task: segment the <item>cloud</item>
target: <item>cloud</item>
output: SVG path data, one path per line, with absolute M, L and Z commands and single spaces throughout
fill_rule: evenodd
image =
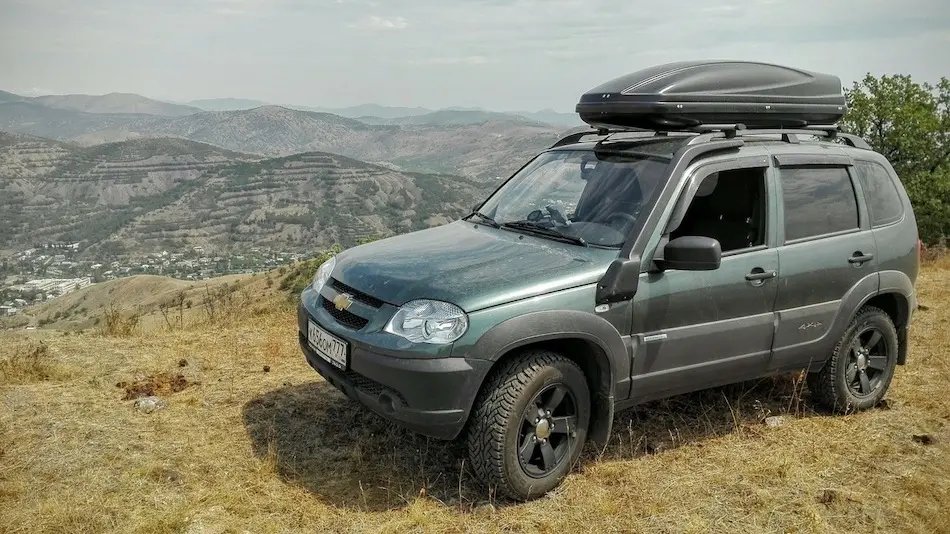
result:
M 400 30 L 408 27 L 408 22 L 405 18 L 400 16 L 390 19 L 377 16 L 370 16 L 350 25 L 352 28 L 368 30 Z

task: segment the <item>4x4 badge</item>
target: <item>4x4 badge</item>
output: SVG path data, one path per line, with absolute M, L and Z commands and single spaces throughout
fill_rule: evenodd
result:
M 341 293 L 334 297 L 332 302 L 333 302 L 336 308 L 341 311 L 346 310 L 353 304 L 352 296 L 345 293 Z

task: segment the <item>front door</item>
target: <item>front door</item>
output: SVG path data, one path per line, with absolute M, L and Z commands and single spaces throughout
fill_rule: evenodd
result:
M 667 237 L 671 239 L 686 235 L 702 235 L 719 240 L 723 254 L 721 267 L 710 271 L 668 271 L 643 273 L 634 301 L 632 333 L 640 335 L 633 365 L 631 400 L 642 401 L 739 381 L 762 374 L 769 361 L 774 332 L 774 308 L 779 276 L 779 252 L 773 247 L 775 221 L 771 218 L 772 201 L 767 160 L 763 157 L 739 159 L 697 169 L 690 179 L 700 184 L 693 197 L 681 200 L 690 204 L 680 223 Z

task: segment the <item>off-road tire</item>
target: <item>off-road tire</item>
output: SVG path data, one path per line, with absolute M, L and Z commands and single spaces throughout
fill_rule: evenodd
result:
M 506 363 L 491 376 L 478 396 L 467 433 L 467 445 L 472 469 L 481 482 L 497 495 L 521 501 L 537 498 L 558 486 L 576 463 L 586 441 L 591 409 L 590 393 L 584 373 L 577 364 L 561 354 L 544 350 L 531 350 Z M 558 440 L 566 445 L 565 453 L 550 472 L 539 477 L 529 475 L 522 466 L 518 444 L 527 443 L 522 433 L 525 414 L 528 406 L 540 391 L 547 395 L 555 384 L 566 388 L 575 408 L 576 420 L 574 431 L 558 436 Z M 540 449 L 534 449 L 539 456 Z
M 820 371 L 808 374 L 806 380 L 813 399 L 818 405 L 835 413 L 851 413 L 872 408 L 880 403 L 887 391 L 894 374 L 898 350 L 898 338 L 896 329 L 889 315 L 877 307 L 866 306 L 857 313 L 837 343 L 830 358 Z M 880 346 L 886 348 L 886 360 L 878 382 L 872 394 L 862 397 L 855 394 L 848 385 L 846 376 L 851 355 L 851 348 L 856 336 L 868 328 L 875 328 L 881 335 L 884 341 Z

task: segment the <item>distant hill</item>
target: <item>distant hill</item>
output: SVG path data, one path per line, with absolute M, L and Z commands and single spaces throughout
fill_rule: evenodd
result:
M 368 117 L 377 117 L 383 119 L 390 119 L 423 115 L 430 113 L 434 110 L 421 107 L 393 107 L 369 103 L 360 105 L 341 108 L 326 108 L 302 106 L 290 105 L 288 107 L 301 110 L 335 114 L 340 116 L 349 118 Z
M 212 172 L 240 161 L 251 161 L 251 157 L 204 144 L 180 139 L 148 139 L 86 147 L 15 134 L 0 134 L 0 228 L 0 248 L 49 240 L 63 240 L 96 242 L 106 238 L 137 217 L 174 201 L 195 187 Z
M 174 117 L 189 115 L 203 111 L 194 107 L 153 100 L 140 95 L 128 93 L 110 93 L 103 95 L 94 95 L 78 94 L 38 96 L 29 100 L 49 107 L 58 108 L 97 114 L 110 114 L 114 113 L 129 114 L 143 114 Z
M 252 109 L 258 107 L 269 105 L 268 103 L 259 100 L 235 98 L 215 98 L 211 99 L 204 99 L 192 100 L 186 104 L 206 111 L 230 111 Z
M 574 113 L 566 113 L 558 112 L 550 109 L 547 109 L 536 112 L 508 112 L 519 115 L 532 120 L 549 124 L 572 128 L 587 125 Z
M 302 111 L 278 106 L 264 106 L 248 110 L 205 112 L 179 117 L 162 117 L 140 114 L 95 114 L 49 107 L 33 102 L 0 102 L 0 130 L 4 130 L 89 145 L 148 137 L 178 137 L 211 144 L 235 151 L 273 157 L 311 151 L 331 152 L 369 162 L 389 163 L 407 171 L 450 173 L 482 178 L 504 176 L 521 166 L 524 160 L 557 140 L 560 128 L 500 114 L 485 116 L 493 120 L 469 124 L 464 123 L 373 125 L 332 114 Z
M 0 103 L 9 102 L 13 102 L 22 101 L 27 98 L 16 94 L 4 91 L 0 91 Z
M 490 121 L 512 122 L 518 124 L 528 124 L 541 127 L 549 127 L 549 125 L 523 117 L 518 115 L 486 111 L 458 110 L 441 110 L 420 115 L 406 116 L 388 119 L 380 117 L 360 117 L 356 119 L 367 124 L 412 125 L 467 125 L 478 124 Z
M 158 118 L 153 115 L 141 114 L 98 114 L 51 107 L 30 99 L 0 103 L 0 130 L 26 134 L 65 141 L 75 140 L 80 142 L 82 137 L 93 133 L 95 142 L 123 140 L 138 135 L 124 130 L 127 126 L 137 121 L 146 121 Z
M 0 228 L 0 249 L 26 246 L 39 241 L 80 241 L 92 246 L 91 251 L 119 254 L 201 246 L 223 250 L 253 246 L 308 251 L 337 242 L 350 245 L 363 237 L 415 230 L 449 221 L 468 211 L 473 201 L 487 192 L 492 185 L 454 176 L 402 172 L 332 154 L 313 152 L 264 160 L 201 143 L 180 139 L 144 139 L 86 147 L 16 134 L 1 134 L 0 139 Z

